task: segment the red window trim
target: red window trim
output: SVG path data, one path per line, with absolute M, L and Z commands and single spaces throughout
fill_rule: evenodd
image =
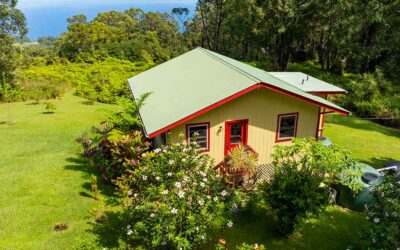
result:
M 228 145 L 230 140 L 227 128 L 228 126 L 228 124 L 235 123 L 244 123 L 245 127 L 244 125 L 245 130 L 244 135 L 244 143 L 246 147 L 248 144 L 248 123 L 249 125 L 248 119 L 241 119 L 239 120 L 229 120 L 225 121 L 225 132 L 224 149 L 224 155 L 226 156 L 228 153 L 227 149 L 227 145 Z
M 276 138 L 275 142 L 283 142 L 292 141 L 293 139 L 293 138 L 297 137 L 298 124 L 299 118 L 299 112 L 292 112 L 294 113 L 290 113 L 278 114 L 277 125 L 276 134 Z M 296 116 L 295 133 L 294 137 L 286 138 L 279 139 L 280 123 L 281 117 L 285 117 L 288 116 Z
M 192 119 L 201 115 L 226 103 L 239 97 L 256 89 L 262 88 L 266 88 L 282 94 L 290 96 L 317 106 L 324 107 L 328 109 L 343 115 L 350 115 L 350 113 L 321 103 L 291 92 L 286 90 L 266 83 L 260 82 L 242 90 L 230 96 L 215 103 L 196 112 L 173 123 L 167 126 L 152 133 L 147 135 L 148 138 L 153 138 L 173 128 L 191 120 Z
M 206 125 L 207 127 L 207 148 L 202 151 L 205 152 L 209 152 L 210 150 L 210 122 L 201 122 L 203 123 L 199 123 L 187 124 L 186 127 L 186 141 L 189 145 L 190 142 L 189 137 L 189 128 L 191 127 L 202 126 Z

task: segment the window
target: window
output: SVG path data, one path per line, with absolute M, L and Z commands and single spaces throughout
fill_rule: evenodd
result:
M 285 141 L 290 141 L 292 138 L 296 137 L 297 131 L 298 113 L 293 113 L 289 114 L 286 114 L 278 115 L 278 123 L 276 137 L 276 142 Z
M 209 151 L 209 123 L 198 123 L 200 124 L 195 124 L 187 125 L 187 142 L 190 143 L 194 142 L 194 138 L 197 140 L 195 141 L 199 147 L 200 148 L 206 151 Z

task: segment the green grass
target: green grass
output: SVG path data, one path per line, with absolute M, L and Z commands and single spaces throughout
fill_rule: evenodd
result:
M 360 213 L 355 212 L 335 206 L 331 206 L 317 218 L 310 219 L 302 223 L 293 235 L 285 238 L 276 233 L 276 229 L 277 225 L 274 218 L 269 211 L 263 208 L 256 209 L 251 213 L 242 213 L 234 217 L 234 227 L 221 233 L 217 233 L 214 238 L 214 244 L 220 239 L 225 239 L 229 249 L 234 249 L 234 247 L 243 243 L 252 244 L 263 244 L 268 249 L 345 249 L 350 246 L 359 246 L 358 235 L 365 228 L 366 224 L 364 216 Z M 211 249 L 212 244 L 206 247 Z
M 367 120 L 362 120 L 352 116 L 348 117 L 337 115 L 328 115 L 325 124 L 324 136 L 331 138 L 334 143 L 343 147 L 351 151 L 356 159 L 360 161 L 368 164 L 376 168 L 381 168 L 385 162 L 396 160 L 400 161 L 400 131 L 377 124 Z
M 0 249 L 75 249 L 83 240 L 88 244 L 94 244 L 98 247 L 117 248 L 122 246 L 121 237 L 124 233 L 121 227 L 121 217 L 117 206 L 107 203 L 106 210 L 100 202 L 94 200 L 90 191 L 90 174 L 96 173 L 95 169 L 89 167 L 78 157 L 79 145 L 73 141 L 82 131 L 99 122 L 109 110 L 113 110 L 115 106 L 100 104 L 89 105 L 85 100 L 68 94 L 61 100 L 54 101 L 57 107 L 55 114 L 44 114 L 45 108 L 44 104 L 15 103 L 11 105 L 13 125 L 8 125 L 8 104 L 0 104 L 0 140 L 2 147 L 0 154 Z M 213 241 L 208 247 L 214 246 L 219 238 L 224 238 L 231 249 L 242 242 L 264 244 L 269 249 L 344 249 L 349 246 L 357 246 L 357 235 L 366 224 L 362 214 L 335 207 L 330 207 L 318 218 L 307 221 L 301 225 L 294 235 L 287 239 L 281 237 L 275 233 L 276 224 L 273 217 L 267 210 L 259 209 L 253 214 L 238 214 L 234 220 L 235 225 L 232 230 L 216 233 Z M 400 132 L 366 121 L 352 117 L 329 116 L 326 125 L 325 135 L 331 138 L 336 143 L 351 150 L 358 159 L 378 167 L 385 161 L 400 158 Z M 54 226 L 62 222 L 68 223 L 68 229 L 60 232 L 54 231 Z M 112 197 L 112 189 L 101 187 L 102 192 L 108 198 Z M 95 219 L 104 213 L 108 216 L 104 223 L 96 223 Z M 92 211 L 97 211 L 95 216 Z
M 13 125 L 9 125 L 8 104 L 0 104 L 0 141 L 2 146 L 0 153 L 0 249 L 62 249 L 73 248 L 81 238 L 89 242 L 95 241 L 95 236 L 88 231 L 91 227 L 89 223 L 92 219 L 91 209 L 98 207 L 98 202 L 91 198 L 89 189 L 90 173 L 76 158 L 79 151 L 78 145 L 73 141 L 82 131 L 99 122 L 108 110 L 112 110 L 114 106 L 101 104 L 85 105 L 85 100 L 68 94 L 61 100 L 54 101 L 57 107 L 55 114 L 45 114 L 45 104 L 33 105 L 26 103 L 14 103 L 10 105 Z M 53 230 L 54 225 L 61 222 L 68 223 L 68 230 L 57 232 Z

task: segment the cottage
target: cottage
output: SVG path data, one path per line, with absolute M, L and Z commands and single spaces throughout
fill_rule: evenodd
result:
M 261 164 L 270 162 L 274 145 L 289 142 L 296 137 L 317 137 L 323 134 L 324 114 L 328 112 L 334 112 L 344 115 L 350 115 L 348 111 L 326 100 L 328 95 L 346 93 L 345 90 L 299 72 L 267 72 L 227 57 L 202 48 L 197 48 L 129 79 L 129 86 L 135 98 L 147 92 L 152 93 L 140 111 L 140 116 L 144 125 L 144 133 L 149 138 L 154 138 L 156 144 L 165 143 L 167 137 L 171 142 L 178 142 L 183 139 L 178 135 L 184 134 L 187 142 L 193 142 L 193 135 L 197 133 L 196 141 L 203 150 L 212 156 L 217 163 L 222 161 L 225 155 L 229 153 L 230 149 L 240 144 L 246 145 L 258 153 Z

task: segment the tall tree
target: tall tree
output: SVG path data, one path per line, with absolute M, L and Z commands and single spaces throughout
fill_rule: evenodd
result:
M 15 57 L 15 48 L 11 45 L 15 42 L 14 37 L 23 37 L 27 34 L 26 21 L 24 15 L 21 11 L 16 8 L 17 2 L 16 0 L 1 0 L 0 3 L 0 86 L 2 91 L 0 93 L 0 99 L 4 99 L 6 97 L 4 91 L 6 85 L 12 87 L 13 77 L 13 72 L 16 66 Z

